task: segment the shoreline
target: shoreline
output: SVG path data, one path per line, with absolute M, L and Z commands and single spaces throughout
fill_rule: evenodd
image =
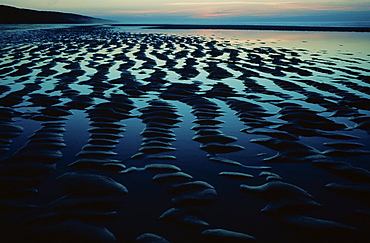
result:
M 317 31 L 338 32 L 370 32 L 370 27 L 331 27 L 309 26 L 284 26 L 262 25 L 193 25 L 171 24 L 110 24 L 110 26 L 142 26 L 146 29 L 202 29 L 225 30 L 261 30 L 284 31 Z

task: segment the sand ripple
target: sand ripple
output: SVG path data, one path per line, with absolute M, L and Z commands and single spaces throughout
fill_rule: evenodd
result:
M 0 33 L 0 80 L 0 210 L 2 214 L 0 236 L 8 242 L 39 242 L 59 240 L 66 242 L 338 242 L 344 239 L 348 242 L 369 242 L 369 217 L 370 101 L 369 60 L 339 51 L 333 54 L 294 47 L 277 47 L 248 42 L 235 44 L 226 40 L 208 37 L 164 34 L 134 34 L 115 28 L 94 26 L 62 29 L 4 32 Z

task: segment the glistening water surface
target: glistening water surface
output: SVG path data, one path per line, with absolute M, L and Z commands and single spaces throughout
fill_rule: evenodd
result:
M 370 54 L 369 33 L 199 30 L 164 31 L 103 26 L 1 31 L 0 95 L 1 223 L 1 238 L 9 242 L 29 241 L 33 242 L 64 241 L 132 242 L 139 236 L 153 239 L 163 237 L 170 242 L 297 242 L 367 242 L 369 229 L 370 92 Z

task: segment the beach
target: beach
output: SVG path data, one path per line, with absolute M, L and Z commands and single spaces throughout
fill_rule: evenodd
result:
M 225 29 L 195 28 L 140 28 L 136 26 L 95 25 L 60 28 L 47 26 L 43 29 L 15 29 L 3 27 L 0 33 L 0 136 L 1 238 L 9 242 L 325 242 L 368 242 L 370 238 L 370 165 L 370 51 L 369 32 L 348 32 L 343 29 L 312 29 L 308 31 Z

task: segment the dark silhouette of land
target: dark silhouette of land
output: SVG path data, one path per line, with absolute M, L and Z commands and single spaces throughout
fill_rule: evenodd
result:
M 58 23 L 65 24 L 79 24 L 102 23 L 111 22 L 104 19 L 95 18 L 76 14 L 57 12 L 47 11 L 43 11 L 24 9 L 8 6 L 0 5 L 0 23 L 3 24 L 60 24 Z

